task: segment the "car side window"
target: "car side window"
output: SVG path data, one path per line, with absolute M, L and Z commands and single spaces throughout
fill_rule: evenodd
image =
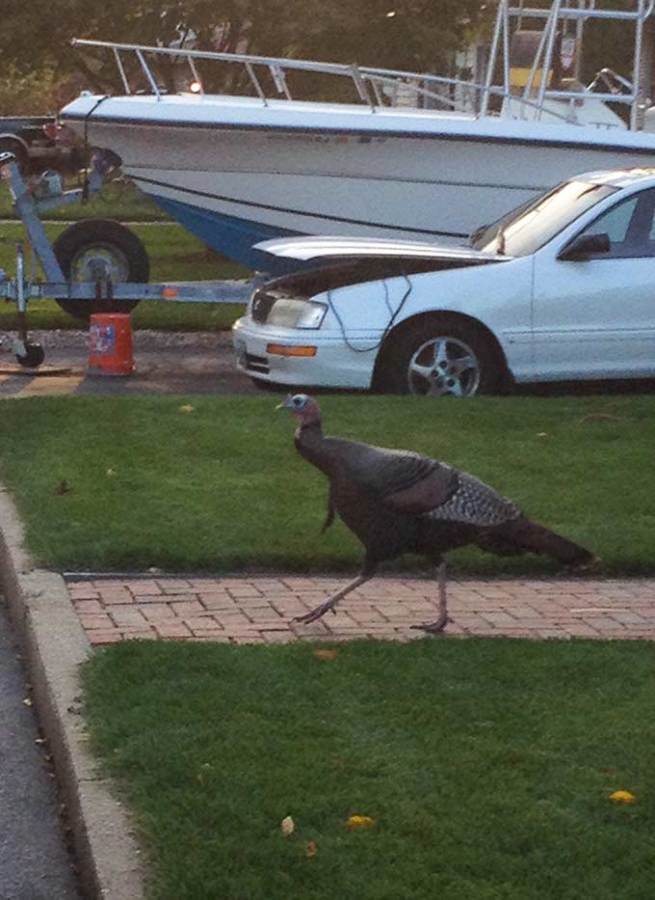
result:
M 595 233 L 607 233 L 610 241 L 610 245 L 620 244 L 624 244 L 627 239 L 629 226 L 634 214 L 637 204 L 637 198 L 632 198 L 619 204 L 605 214 L 598 220 L 594 229 Z
M 639 193 L 619 203 L 604 213 L 582 232 L 582 234 L 607 234 L 610 242 L 610 249 L 608 253 L 598 254 L 598 258 L 631 258 L 655 256 L 655 190 L 651 189 Z

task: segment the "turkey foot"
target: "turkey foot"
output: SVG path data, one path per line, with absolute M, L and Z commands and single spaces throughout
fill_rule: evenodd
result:
M 308 624 L 321 618 L 327 612 L 331 610 L 335 614 L 334 607 L 343 597 L 362 584 L 370 579 L 370 575 L 360 575 L 324 602 L 308 613 L 299 617 L 295 617 L 292 621 Z
M 321 618 L 326 613 L 331 610 L 333 614 L 336 614 L 334 607 L 337 601 L 332 598 L 318 606 L 305 615 L 296 617 L 291 621 L 305 624 L 309 624 Z
M 422 630 L 430 634 L 437 634 L 442 633 L 447 624 L 451 621 L 447 612 L 446 587 L 446 564 L 442 561 L 437 570 L 439 597 L 439 615 L 433 622 L 410 626 L 411 629 L 418 630 Z

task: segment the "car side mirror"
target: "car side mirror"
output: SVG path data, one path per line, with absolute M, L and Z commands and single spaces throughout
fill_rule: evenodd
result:
M 610 242 L 608 234 L 604 233 L 579 235 L 570 242 L 559 255 L 559 260 L 572 261 L 584 261 L 595 255 L 609 253 L 610 249 Z

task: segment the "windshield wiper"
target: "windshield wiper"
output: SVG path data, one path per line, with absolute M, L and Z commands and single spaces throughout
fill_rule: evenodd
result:
M 483 224 L 477 228 L 470 234 L 469 239 L 469 245 L 474 247 L 475 245 L 480 239 L 490 226 L 487 224 Z

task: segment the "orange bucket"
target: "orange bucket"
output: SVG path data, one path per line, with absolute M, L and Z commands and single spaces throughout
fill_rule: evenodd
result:
M 119 376 L 124 376 L 132 374 L 134 370 L 132 335 L 130 315 L 123 313 L 98 313 L 90 316 L 88 370 L 89 374 Z

